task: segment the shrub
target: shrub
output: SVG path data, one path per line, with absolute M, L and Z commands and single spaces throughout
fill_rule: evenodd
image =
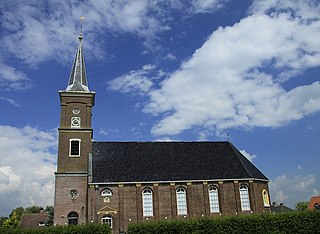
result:
M 238 233 L 236 234 L 256 233 L 254 234 L 263 233 L 271 233 L 275 234 L 286 233 L 319 233 L 320 212 L 288 212 L 290 213 L 272 214 L 242 215 L 217 218 L 205 218 L 193 220 L 160 221 L 158 222 L 147 222 L 130 224 L 128 230 L 128 234 L 155 234 L 159 233 L 178 234 L 186 234 L 190 233 L 195 234 L 211 234 L 209 233 L 221 234 Z
M 94 224 L 89 224 L 87 225 L 77 225 L 61 226 L 57 226 L 45 227 L 28 229 L 14 228 L 16 229 L 10 228 L 6 228 L 4 227 L 0 228 L 0 233 L 9 234 L 109 234 L 111 233 L 111 229 L 108 225 Z

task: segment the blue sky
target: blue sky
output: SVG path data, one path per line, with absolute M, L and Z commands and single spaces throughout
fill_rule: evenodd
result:
M 268 0 L 264 1 L 206 0 L 113 1 L 109 0 L 83 1 L 43 1 L 31 0 L 22 4 L 21 1 L 0 1 L 0 198 L 0 215 L 7 215 L 14 207 L 53 204 L 54 176 L 57 153 L 57 130 L 60 112 L 58 91 L 66 88 L 78 42 L 80 16 L 85 16 L 83 27 L 83 47 L 90 91 L 96 91 L 96 105 L 93 111 L 94 141 L 219 141 L 229 139 L 247 157 L 270 179 L 271 200 L 284 203 L 292 208 L 297 201 L 307 200 L 320 193 L 319 147 L 320 115 L 320 1 Z

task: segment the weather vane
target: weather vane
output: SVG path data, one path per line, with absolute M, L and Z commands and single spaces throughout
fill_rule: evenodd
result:
M 80 31 L 79 40 L 81 41 L 83 37 L 82 34 L 83 21 L 85 18 L 86 17 L 82 16 L 80 18 Z

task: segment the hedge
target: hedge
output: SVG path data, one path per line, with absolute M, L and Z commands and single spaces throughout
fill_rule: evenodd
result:
M 15 228 L 10 228 L 0 227 L 0 233 L 7 234 L 48 234 L 46 233 L 53 234 L 105 234 L 109 234 L 111 233 L 111 229 L 108 225 L 94 224 L 89 224 L 87 225 L 78 225 L 60 226 L 42 227 L 29 229 Z
M 214 218 L 204 218 L 192 220 L 161 221 L 157 222 L 150 221 L 130 224 L 128 228 L 128 234 L 158 234 L 162 233 L 171 234 L 208 234 L 212 233 L 219 234 L 228 234 L 233 233 L 242 234 L 252 233 L 256 234 L 263 233 L 281 234 L 288 233 L 320 233 L 320 212 L 288 212 L 290 213 L 244 215 Z

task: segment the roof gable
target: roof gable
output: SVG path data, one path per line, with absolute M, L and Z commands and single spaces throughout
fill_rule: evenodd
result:
M 269 180 L 229 142 L 93 142 L 93 152 L 92 163 L 93 183 L 132 182 L 178 181 L 213 180 L 239 179 L 248 178 L 264 180 Z
M 311 198 L 308 205 L 307 209 L 312 210 L 316 208 L 316 204 L 318 204 L 319 206 L 320 202 L 320 196 L 315 196 Z

